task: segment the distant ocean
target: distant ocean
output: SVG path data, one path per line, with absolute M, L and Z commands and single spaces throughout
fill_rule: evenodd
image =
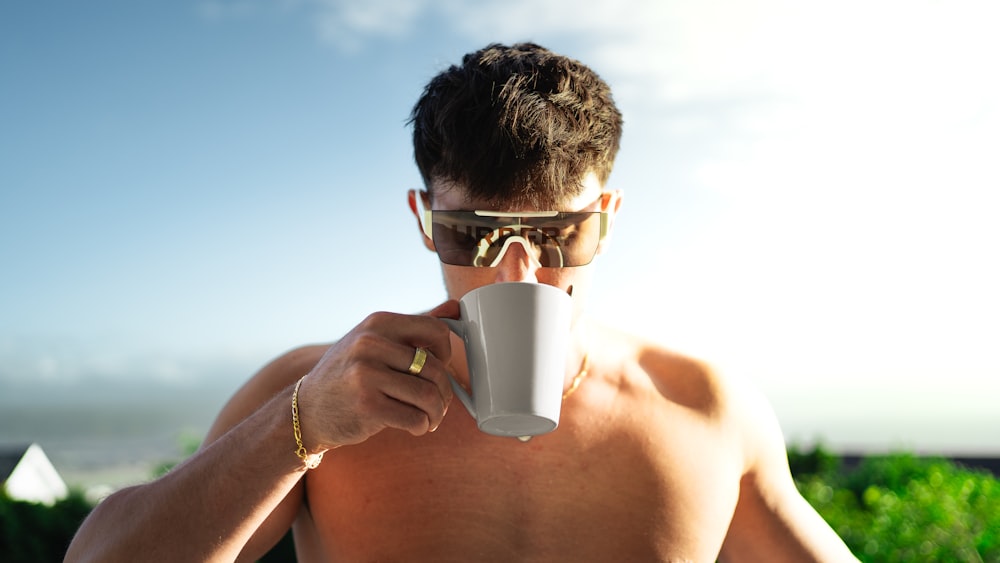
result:
M 115 488 L 148 480 L 159 465 L 181 461 L 184 457 L 183 444 L 202 440 L 219 409 L 236 389 L 238 383 L 210 385 L 140 384 L 107 381 L 83 386 L 22 385 L 0 382 L 0 446 L 39 443 L 67 484 L 85 489 L 100 485 Z

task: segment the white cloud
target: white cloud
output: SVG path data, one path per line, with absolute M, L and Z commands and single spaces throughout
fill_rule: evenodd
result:
M 694 134 L 710 135 L 715 153 L 700 177 L 716 190 L 747 185 L 733 178 L 758 179 L 756 188 L 801 191 L 805 178 L 819 190 L 853 184 L 868 190 L 913 183 L 894 176 L 899 170 L 925 180 L 929 175 L 942 182 L 957 175 L 964 186 L 996 180 L 995 175 L 984 179 L 983 158 L 1000 148 L 1000 88 L 991 57 L 1000 50 L 1000 36 L 992 31 L 1000 8 L 988 1 L 948 2 L 888 0 L 873 2 L 854 0 L 832 4 L 786 0 L 675 2 L 652 0 L 516 0 L 498 1 L 315 0 L 300 4 L 310 8 L 323 38 L 344 49 L 360 49 L 369 40 L 419 34 L 415 27 L 422 17 L 439 19 L 458 34 L 486 41 L 532 39 L 546 42 L 564 39 L 579 48 L 570 53 L 594 66 L 614 85 L 617 97 L 629 114 L 646 127 L 688 137 Z M 851 163 L 828 177 L 830 162 Z M 844 175 L 871 179 L 863 183 L 845 181 Z M 920 167 L 907 165 L 918 154 Z
M 422 0 L 315 0 L 316 24 L 322 39 L 347 51 L 356 51 L 362 48 L 365 42 L 373 38 L 400 37 L 412 31 L 416 20 L 426 7 L 426 2 Z
M 570 53 L 615 76 L 621 95 L 645 97 L 658 103 L 679 103 L 709 99 L 739 100 L 762 95 L 796 99 L 806 97 L 836 105 L 840 102 L 878 104 L 888 103 L 915 110 L 927 103 L 969 102 L 961 106 L 972 113 L 997 89 L 995 74 L 987 71 L 1000 42 L 993 30 L 1000 7 L 988 0 L 971 0 L 943 3 L 930 0 L 849 0 L 832 4 L 789 0 L 711 0 L 691 2 L 652 0 L 358 0 L 279 0 L 266 4 L 284 10 L 302 10 L 313 20 L 322 38 L 342 48 L 356 50 L 369 41 L 388 37 L 419 36 L 416 26 L 423 18 L 437 20 L 459 35 L 490 40 L 565 38 L 580 46 L 581 52 Z M 264 4 L 250 0 L 206 0 L 200 5 L 203 13 L 216 15 L 259 12 Z

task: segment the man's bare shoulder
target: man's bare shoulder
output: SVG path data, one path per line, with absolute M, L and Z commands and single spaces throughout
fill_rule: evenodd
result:
M 219 413 L 206 441 L 210 441 L 224 433 L 284 389 L 293 384 L 312 369 L 328 349 L 328 345 L 306 345 L 285 352 L 268 363 L 249 379 L 237 390 Z
M 237 393 L 237 397 L 241 394 L 270 396 L 295 382 L 310 371 L 321 358 L 328 348 L 328 345 L 307 345 L 292 349 L 278 356 L 265 365 L 244 384 Z
M 604 328 L 601 334 L 608 347 L 625 359 L 624 385 L 636 389 L 646 389 L 647 394 L 697 413 L 707 422 L 737 440 L 748 465 L 758 462 L 761 455 L 766 457 L 782 447 L 783 439 L 774 413 L 767 399 L 748 378 L 701 357 L 683 352 L 656 341 L 622 331 Z
M 602 327 L 596 330 L 603 348 L 619 358 L 623 365 L 622 371 L 625 385 L 648 388 L 669 401 L 708 414 L 717 414 L 728 407 L 730 395 L 739 392 L 733 381 L 708 360 L 670 347 L 663 343 L 632 333 L 608 327 Z

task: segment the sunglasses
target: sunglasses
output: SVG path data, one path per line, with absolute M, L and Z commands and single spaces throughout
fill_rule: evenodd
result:
M 543 267 L 571 267 L 587 265 L 592 261 L 608 231 L 608 213 L 603 211 L 558 212 L 554 211 L 520 212 L 425 210 L 424 232 L 432 241 L 441 261 L 451 265 L 479 267 L 497 267 L 512 244 L 520 243 L 531 259 Z

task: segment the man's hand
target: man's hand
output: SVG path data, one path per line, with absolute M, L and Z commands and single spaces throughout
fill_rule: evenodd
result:
M 419 435 L 435 430 L 443 419 L 453 395 L 446 367 L 451 358 L 450 329 L 438 317 L 458 318 L 459 310 L 457 301 L 447 301 L 426 315 L 417 316 L 388 313 L 373 313 L 329 349 L 301 383 L 299 402 L 303 441 L 310 453 L 317 453 L 340 446 L 359 443 L 386 428 L 395 428 Z M 408 370 L 418 346 L 427 350 L 426 364 L 417 376 L 411 375 Z

